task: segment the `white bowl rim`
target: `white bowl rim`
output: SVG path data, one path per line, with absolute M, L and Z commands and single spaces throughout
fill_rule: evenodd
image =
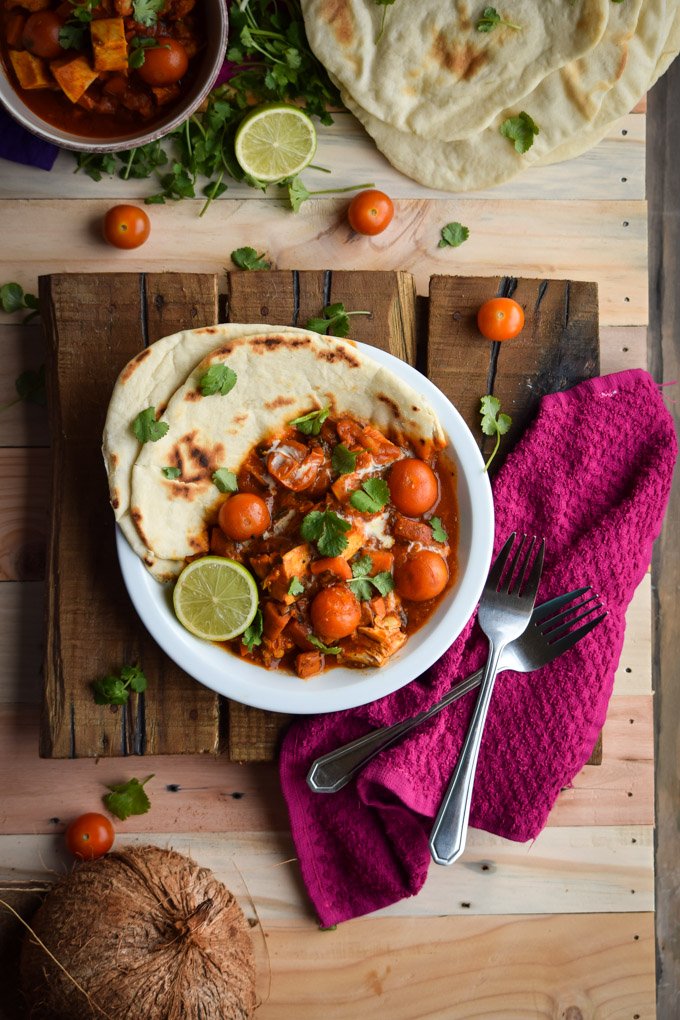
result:
M 470 618 L 479 600 L 491 560 L 494 535 L 494 514 L 491 488 L 481 453 L 465 421 L 447 397 L 425 376 L 403 361 L 379 349 L 359 343 L 363 352 L 413 386 L 429 401 L 447 435 L 455 433 L 455 446 L 450 438 L 447 451 L 457 466 L 459 511 L 463 496 L 476 508 L 470 519 L 471 531 L 467 553 L 467 567 L 429 621 L 409 639 L 401 650 L 384 667 L 360 669 L 335 667 L 305 681 L 293 675 L 255 665 L 226 650 L 194 637 L 178 623 L 171 608 L 170 587 L 156 581 L 130 546 L 117 525 L 116 544 L 123 579 L 135 609 L 150 634 L 170 658 L 193 678 L 221 695 L 253 707 L 287 714 L 304 715 L 347 709 L 366 704 L 398 690 L 423 673 L 450 647 Z M 461 491 L 461 482 L 466 482 L 466 492 Z
M 189 106 L 175 109 L 148 131 L 143 134 L 131 133 L 113 138 L 79 136 L 52 125 L 31 110 L 11 85 L 4 67 L 0 61 L 0 104 L 20 125 L 37 137 L 60 148 L 78 152 L 103 153 L 113 153 L 148 144 L 165 136 L 185 122 L 197 109 L 212 89 L 224 62 L 227 46 L 229 21 L 226 4 L 221 0 L 215 5 L 219 26 L 218 38 L 211 37 L 210 46 L 214 51 L 214 57 L 209 66 L 208 76 L 203 84 L 194 95 Z

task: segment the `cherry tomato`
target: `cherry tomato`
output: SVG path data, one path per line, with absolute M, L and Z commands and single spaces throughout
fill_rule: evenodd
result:
M 426 601 L 439 595 L 444 589 L 448 581 L 449 573 L 447 564 L 443 557 L 431 550 L 421 550 L 408 557 L 395 571 L 395 582 L 398 593 L 404 598 L 415 602 Z
M 22 38 L 24 48 L 34 55 L 49 60 L 64 56 L 66 51 L 62 48 L 59 42 L 59 33 L 64 23 L 55 12 L 48 10 L 42 10 L 34 13 L 29 16 L 24 27 Z
M 480 332 L 487 338 L 494 341 L 502 341 L 515 338 L 524 327 L 525 319 L 523 308 L 513 299 L 500 297 L 487 300 L 479 309 L 477 315 L 477 322 Z
M 122 204 L 109 209 L 104 217 L 103 230 L 104 238 L 109 244 L 122 249 L 133 249 L 143 244 L 150 235 L 150 219 L 144 210 L 135 206 Z
M 185 47 L 178 41 L 169 37 L 157 37 L 158 46 L 144 49 L 144 61 L 137 73 L 147 85 L 160 87 L 172 84 L 180 80 L 187 71 L 189 60 Z
M 366 235 L 376 235 L 384 231 L 391 221 L 394 214 L 394 205 L 389 196 L 378 190 L 371 189 L 361 192 L 354 197 L 349 205 L 347 215 L 350 226 L 355 232 Z
M 396 462 L 390 469 L 387 479 L 392 502 L 399 511 L 407 516 L 414 517 L 420 516 L 434 506 L 439 495 L 437 479 L 432 469 L 423 461 L 417 458 L 408 458 Z
M 305 445 L 293 440 L 288 440 L 280 443 L 267 455 L 267 470 L 280 484 L 293 491 L 301 491 L 311 486 L 316 480 L 320 470 L 325 461 L 323 450 L 319 447 L 313 447 L 309 450 Z
M 361 609 L 358 601 L 350 589 L 343 585 L 336 585 L 324 589 L 316 595 L 310 606 L 310 617 L 314 631 L 323 641 L 330 642 L 349 636 L 359 624 L 361 619 Z
M 113 844 L 115 836 L 113 825 L 107 817 L 101 814 L 92 812 L 84 814 L 76 819 L 68 826 L 65 836 L 68 849 L 76 857 L 87 860 L 91 860 L 102 856 L 108 852 Z
M 237 493 L 229 498 L 220 508 L 218 519 L 219 526 L 226 535 L 233 540 L 240 541 L 260 536 L 267 530 L 271 522 L 271 517 L 265 501 L 259 496 L 251 493 Z

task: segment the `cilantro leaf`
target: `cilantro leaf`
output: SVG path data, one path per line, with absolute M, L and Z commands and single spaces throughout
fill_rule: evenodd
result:
M 458 222 L 451 222 L 443 227 L 440 232 L 441 236 L 437 246 L 441 248 L 449 246 L 455 248 L 463 244 L 469 238 L 469 229 Z
M 304 587 L 297 576 L 294 576 L 291 581 L 288 591 L 288 594 L 295 597 L 303 593 Z
M 212 474 L 212 480 L 220 492 L 225 493 L 233 493 L 238 491 L 238 486 L 237 477 L 235 473 L 225 468 L 220 468 Z
M 47 401 L 45 383 L 45 365 L 43 364 L 36 370 L 27 370 L 20 374 L 15 381 L 15 387 L 20 400 L 41 406 L 45 406 Z
M 342 443 L 334 447 L 331 459 L 331 465 L 333 470 L 340 475 L 353 473 L 356 468 L 357 453 L 351 451 Z
M 161 469 L 163 474 L 167 479 L 172 480 L 178 478 L 181 474 L 181 468 L 174 466 L 168 466 Z
M 345 533 L 351 529 L 351 524 L 332 511 L 312 511 L 303 518 L 300 529 L 301 535 L 306 541 L 316 542 L 319 553 L 325 557 L 336 557 L 348 546 L 348 540 Z
M 499 129 L 501 134 L 513 142 L 515 150 L 521 154 L 525 154 L 533 144 L 535 135 L 539 134 L 539 129 L 533 120 L 526 112 L 522 111 L 518 116 L 508 118 L 502 122 Z
M 481 427 L 484 434 L 490 436 L 496 435 L 496 442 L 493 450 L 485 465 L 484 471 L 487 471 L 499 448 L 501 436 L 507 433 L 512 423 L 512 419 L 507 415 L 500 412 L 501 405 L 499 400 L 490 394 L 481 398 L 480 412 L 481 416 Z
M 516 25 L 507 21 L 503 20 L 495 8 L 491 7 L 484 8 L 481 18 L 477 22 L 476 27 L 477 31 L 485 33 L 491 32 L 495 28 L 500 25 L 521 31 L 521 26 Z
M 281 183 L 286 185 L 290 207 L 294 212 L 298 212 L 302 204 L 312 196 L 347 192 L 376 187 L 373 182 L 338 188 L 320 189 L 312 191 L 308 190 L 299 177 L 294 177 L 287 181 Z
M 156 24 L 158 15 L 164 4 L 165 0 L 133 0 L 133 20 L 139 24 L 150 27 Z
M 263 626 L 263 613 L 259 607 L 251 624 L 247 627 L 242 636 L 242 641 L 248 650 L 252 652 L 254 647 L 262 644 Z
M 65 50 L 74 49 L 80 49 L 84 46 L 87 30 L 87 25 L 83 23 L 66 23 L 59 29 L 58 38 L 59 45 Z
M 349 335 L 349 317 L 353 315 L 371 315 L 371 311 L 346 311 L 342 301 L 323 307 L 322 316 L 310 318 L 306 324 L 306 328 L 323 335 L 332 335 L 345 338 Z
M 145 59 L 145 50 L 152 48 L 163 48 L 168 49 L 171 47 L 167 44 L 161 46 L 156 38 L 145 36 L 135 36 L 131 41 L 129 45 L 128 66 L 134 69 L 138 69 L 143 66 Z
M 431 525 L 433 539 L 438 542 L 443 543 L 448 542 L 448 535 L 442 524 L 441 518 L 435 516 L 431 518 L 428 523 Z
M 231 252 L 231 259 L 237 267 L 246 270 L 267 270 L 271 268 L 271 264 L 265 260 L 264 253 L 258 254 L 254 248 L 245 246 L 237 249 Z
M 326 646 L 319 638 L 312 634 L 308 635 L 308 639 L 311 643 L 325 654 L 338 655 L 343 650 L 338 646 Z
M 359 601 L 368 601 L 374 596 L 373 587 L 382 595 L 388 594 L 394 587 L 394 582 L 391 573 L 387 571 L 382 572 L 373 577 L 368 576 L 373 566 L 371 555 L 366 555 L 352 563 L 352 570 L 353 576 L 352 580 L 348 581 L 348 585 Z
M 199 384 L 202 395 L 206 396 L 215 394 L 226 395 L 232 390 L 236 383 L 237 379 L 236 373 L 229 367 L 223 364 L 216 364 L 211 366 L 208 370 L 201 378 Z
M 373 0 L 377 5 L 383 7 L 381 22 L 379 31 L 374 44 L 377 46 L 381 39 L 384 32 L 387 11 L 387 7 L 394 4 L 395 0 Z
M 373 514 L 379 512 L 388 503 L 390 496 L 389 487 L 383 479 L 377 478 L 371 478 L 361 484 L 361 489 L 354 491 L 350 498 L 350 504 L 359 511 Z
M 119 676 L 111 675 L 96 680 L 91 684 L 96 704 L 122 705 L 128 703 L 130 692 L 141 693 L 147 689 L 147 679 L 141 670 L 135 666 L 126 666 L 121 669 Z
M 169 429 L 168 423 L 161 421 L 156 421 L 155 414 L 155 407 L 151 406 L 138 414 L 133 423 L 133 430 L 135 435 L 139 442 L 143 444 L 149 441 L 155 442 L 165 436 Z
M 299 431 L 306 435 L 319 435 L 322 426 L 328 417 L 330 412 L 330 407 L 327 406 L 321 409 L 313 411 L 305 415 L 292 420 L 287 424 L 297 427 Z
M 142 783 L 134 777 L 125 783 L 120 784 L 106 785 L 110 792 L 102 798 L 105 805 L 109 812 L 118 818 L 124 820 L 133 815 L 139 815 L 147 813 L 151 806 L 150 801 L 144 789 L 145 784 L 154 777 L 150 774 Z
M 31 314 L 27 316 L 23 319 L 24 324 L 34 317 L 38 314 L 38 298 L 34 295 L 29 293 L 25 293 L 20 285 L 14 282 L 11 282 L 0 286 L 0 306 L 5 313 L 12 313 L 24 309 L 31 309 Z

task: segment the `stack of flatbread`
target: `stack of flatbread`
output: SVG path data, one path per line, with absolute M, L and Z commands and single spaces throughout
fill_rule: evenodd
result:
M 453 191 L 485 188 L 508 180 L 533 164 L 545 164 L 577 156 L 599 142 L 616 119 L 629 113 L 680 51 L 680 0 L 504 0 L 491 9 L 487 0 L 396 0 L 387 6 L 374 0 L 301 0 L 309 44 L 340 90 L 344 104 L 361 122 L 389 161 L 406 175 L 430 187 Z M 538 129 L 525 152 L 501 127 L 525 114 Z

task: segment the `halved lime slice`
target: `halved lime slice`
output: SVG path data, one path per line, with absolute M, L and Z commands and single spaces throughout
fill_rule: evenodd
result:
M 310 163 L 316 151 L 317 137 L 313 122 L 306 113 L 294 106 L 278 103 L 259 105 L 243 119 L 235 136 L 235 154 L 239 164 L 246 173 L 260 181 L 271 183 L 296 175 Z
M 228 640 L 242 633 L 254 619 L 258 606 L 258 592 L 254 578 L 246 568 L 236 561 L 216 556 L 206 556 L 189 563 L 179 576 L 173 594 L 174 609 L 181 624 L 194 635 L 207 640 L 218 641 Z

